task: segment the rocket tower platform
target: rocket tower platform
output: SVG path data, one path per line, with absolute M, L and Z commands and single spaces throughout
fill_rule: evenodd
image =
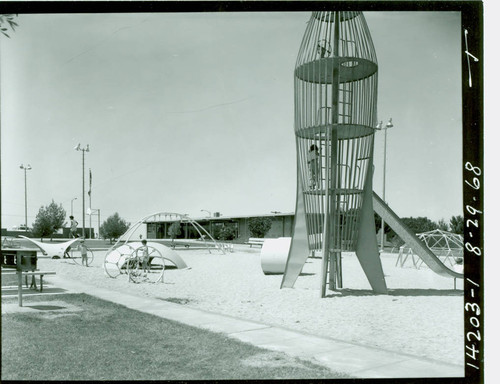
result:
M 295 129 L 297 156 L 297 194 L 294 232 L 281 287 L 292 287 L 308 257 L 316 254 L 322 256 L 321 285 L 321 297 L 325 296 L 327 283 L 332 290 L 342 288 L 342 251 L 355 251 L 361 265 L 373 290 L 377 293 L 386 293 L 387 289 L 378 252 L 374 223 L 372 182 L 374 133 L 377 120 L 377 76 L 378 66 L 372 40 L 362 12 L 313 12 L 308 24 L 300 47 L 294 72 L 295 104 Z

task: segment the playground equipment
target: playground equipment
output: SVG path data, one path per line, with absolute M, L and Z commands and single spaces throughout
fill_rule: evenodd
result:
M 200 245 L 210 253 L 211 253 L 211 249 L 216 249 L 221 252 L 225 253 L 223 245 L 217 242 L 205 228 L 187 215 L 183 214 L 168 212 L 158 212 L 146 216 L 135 223 L 115 242 L 115 244 L 111 249 L 127 243 L 135 236 L 135 240 L 138 240 L 138 236 L 135 235 L 139 228 L 146 223 L 151 224 L 163 222 L 167 221 L 167 217 L 171 221 L 176 221 L 180 223 L 189 223 L 199 236 L 199 240 L 192 241 L 186 240 L 181 241 L 175 240 L 170 240 L 169 245 L 175 248 L 181 245 L 187 248 L 196 245 Z
M 448 264 L 451 269 L 454 269 L 457 264 L 457 260 L 462 259 L 464 255 L 463 248 L 463 239 L 462 235 L 438 229 L 421 233 L 416 235 L 420 240 L 424 242 L 427 247 L 431 252 L 442 260 L 443 264 Z M 418 269 L 423 264 L 424 260 L 414 253 L 412 248 L 406 244 L 400 247 L 398 258 L 396 262 L 396 266 L 400 265 L 402 268 L 411 256 L 413 266 Z
M 2 237 L 1 247 L 4 248 L 20 248 L 20 244 L 12 237 L 10 236 L 5 236 L 7 237 Z
M 145 247 L 144 245 L 138 248 L 132 253 L 131 257 L 127 259 L 126 263 L 127 273 L 129 280 L 137 283 L 144 279 L 148 279 L 153 275 L 152 282 L 163 282 L 163 276 L 165 268 L 165 259 L 158 249 L 150 245 Z M 146 256 L 149 260 L 144 260 Z
M 19 237 L 27 240 L 31 242 L 37 246 L 45 256 L 56 257 L 62 258 L 67 250 L 71 245 L 77 241 L 81 240 L 80 238 L 76 238 L 65 242 L 59 243 L 45 243 L 37 241 L 22 235 L 18 235 Z
M 265 275 L 266 274 L 283 274 L 285 270 L 288 252 L 289 252 L 291 241 L 291 237 L 282 237 L 275 239 L 267 239 L 262 243 L 261 256 L 261 267 Z
M 362 12 L 355 11 L 312 12 L 300 47 L 294 72 L 295 100 L 295 130 L 297 154 L 297 187 L 296 210 L 293 235 L 281 287 L 293 287 L 308 257 L 319 253 L 322 258 L 320 294 L 324 298 L 327 284 L 331 290 L 342 288 L 342 251 L 354 251 L 374 293 L 388 293 L 377 245 L 374 217 L 374 210 L 399 234 L 434 272 L 450 277 L 463 278 L 463 274 L 458 273 L 446 267 L 437 256 L 432 253 L 422 241 L 408 230 L 401 221 L 372 190 L 374 132 L 376 128 L 378 65 L 371 37 Z
M 82 266 L 82 259 L 81 252 L 73 248 L 71 248 L 69 252 L 70 259 L 76 264 L 80 266 Z M 92 264 L 92 263 L 94 259 L 94 254 L 92 250 L 88 248 L 87 249 L 87 263 L 88 265 Z
M 297 188 L 296 211 L 293 235 L 281 287 L 292 287 L 308 257 L 320 252 L 322 256 L 320 295 L 324 298 L 327 281 L 331 290 L 342 288 L 342 251 L 354 251 L 373 290 L 377 293 L 388 293 L 378 252 L 372 202 L 372 182 L 374 134 L 377 121 L 377 73 L 378 67 L 373 43 L 362 12 L 327 11 L 323 12 L 313 12 L 307 26 L 298 55 L 294 74 L 295 96 L 295 130 L 297 154 Z
M 138 282 L 143 281 L 147 273 L 149 275 L 148 280 L 157 282 L 162 281 L 164 272 L 169 262 L 179 269 L 187 268 L 186 264 L 173 248 L 180 245 L 188 247 L 192 244 L 203 244 L 203 248 L 207 250 L 210 254 L 212 249 L 216 249 L 225 254 L 224 246 L 215 241 L 211 235 L 198 223 L 187 215 L 183 214 L 167 212 L 158 212 L 146 216 L 130 227 L 115 243 L 107 252 L 104 259 L 103 267 L 106 273 L 110 277 L 115 278 L 121 274 L 128 274 L 129 281 Z M 147 241 L 146 246 L 139 241 L 131 241 L 135 234 L 135 240 L 138 240 L 136 233 L 140 227 L 146 223 L 153 223 L 157 221 L 164 221 L 167 217 L 176 221 L 188 223 L 196 230 L 199 235 L 200 240 L 195 242 L 169 242 L 170 247 L 158 242 Z M 147 253 L 151 264 L 151 272 L 145 272 L 142 258 L 145 252 Z M 210 241 L 206 241 L 207 237 Z
M 461 235 L 437 229 L 435 230 L 418 234 L 414 234 L 404 223 L 377 194 L 373 192 L 373 204 L 375 212 L 385 220 L 401 238 L 409 242 L 400 248 L 396 264 L 402 267 L 410 260 L 415 268 L 419 269 L 424 262 L 434 272 L 441 275 L 455 278 L 463 278 L 463 239 Z M 290 238 L 281 238 L 279 239 L 266 239 L 261 252 L 261 266 L 265 274 L 276 274 L 284 272 L 290 245 Z M 418 254 L 407 244 L 412 243 L 414 248 L 420 250 Z
M 171 264 L 180 269 L 184 269 L 188 267 L 180 256 L 172 249 L 162 244 L 155 242 L 147 242 L 146 247 L 140 242 L 130 242 L 111 249 L 106 254 L 103 266 L 108 277 L 116 278 L 121 274 L 129 274 L 129 281 L 140 282 L 142 276 L 143 259 L 145 252 L 148 255 L 151 272 L 149 280 L 156 282 L 163 281 L 163 274 L 167 266 Z
M 448 277 L 459 278 L 463 278 L 463 274 L 447 267 L 443 262 L 438 255 L 434 254 L 432 250 L 428 248 L 427 244 L 409 229 L 399 218 L 382 200 L 379 196 L 374 193 L 373 196 L 373 204 L 375 211 L 394 231 L 412 250 L 412 254 L 414 251 L 420 258 L 431 270 L 440 275 Z

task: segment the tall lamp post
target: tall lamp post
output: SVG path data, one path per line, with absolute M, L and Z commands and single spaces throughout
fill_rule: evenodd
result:
M 212 215 L 212 213 L 210 211 L 202 209 L 201 212 L 207 212 L 209 217 L 213 216 Z
M 73 217 L 73 201 L 77 199 L 77 197 L 76 197 L 72 199 L 71 202 L 71 214 Z
M 29 164 L 25 166 L 22 163 L 19 168 L 24 170 L 25 192 L 25 231 L 26 233 L 28 229 L 27 222 L 27 171 L 32 169 L 32 168 Z
M 79 143 L 74 149 L 82 152 L 82 229 L 82 235 L 84 239 L 85 237 L 85 152 L 89 152 L 89 146 L 87 143 L 86 148 L 81 147 Z
M 383 181 L 382 198 L 385 203 L 385 197 L 386 175 L 386 166 L 387 158 L 386 154 L 387 150 L 387 129 L 394 127 L 392 123 L 392 118 L 389 118 L 388 122 L 384 128 L 382 120 L 376 127 L 377 130 L 384 130 L 384 152 L 383 175 Z M 385 250 L 384 249 L 384 235 L 385 223 L 383 218 L 381 218 L 381 251 Z

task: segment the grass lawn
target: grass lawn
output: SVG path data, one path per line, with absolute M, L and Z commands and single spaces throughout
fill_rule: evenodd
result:
M 323 379 L 347 378 L 348 376 L 335 373 L 326 368 L 279 353 L 268 351 L 229 338 L 223 335 L 199 329 L 140 312 L 83 294 L 29 296 L 25 300 L 24 306 L 37 308 L 32 312 L 18 312 L 2 314 L 2 361 L 1 380 L 204 380 L 227 379 Z M 17 303 L 17 298 L 2 298 L 2 304 Z

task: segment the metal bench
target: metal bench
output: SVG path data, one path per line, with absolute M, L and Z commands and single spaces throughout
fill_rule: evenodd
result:
M 22 272 L 25 277 L 25 281 L 27 288 L 28 286 L 28 276 L 32 276 L 32 279 L 31 284 L 29 288 L 37 289 L 35 276 L 39 276 L 40 280 L 40 292 L 44 291 L 43 290 L 43 276 L 46 275 L 54 275 L 57 273 L 54 271 L 34 271 L 30 272 Z
M 23 277 L 24 275 L 25 279 L 25 283 L 27 288 L 30 288 L 37 289 L 35 276 L 39 276 L 40 278 L 40 292 L 44 291 L 43 290 L 43 276 L 48 275 L 54 275 L 57 273 L 54 271 L 21 271 Z M 2 274 L 9 275 L 16 275 L 17 271 L 15 270 L 2 270 Z M 33 277 L 30 285 L 28 287 L 28 276 L 32 276 Z
M 254 245 L 258 245 L 262 247 L 264 243 L 265 239 L 263 238 L 249 238 L 249 240 L 246 244 L 250 245 L 251 248 Z

